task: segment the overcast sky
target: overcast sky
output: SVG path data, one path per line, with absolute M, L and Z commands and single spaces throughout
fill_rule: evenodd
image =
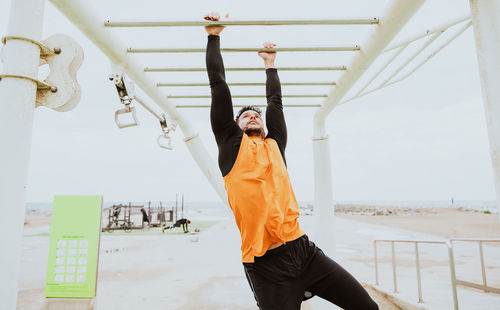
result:
M 327 129 L 330 136 L 335 201 L 414 200 L 495 200 L 491 164 L 472 28 L 469 29 L 408 79 L 336 108 L 327 119 Z M 160 130 L 158 122 L 141 107 L 137 107 L 140 126 L 119 130 L 114 123 L 114 111 L 122 107 L 112 83 L 107 79 L 110 69 L 108 59 L 75 27 L 47 1 L 43 39 L 55 33 L 63 33 L 72 37 L 84 48 L 85 60 L 77 75 L 82 89 L 82 99 L 78 106 L 70 112 L 61 113 L 39 107 L 35 112 L 27 201 L 51 201 L 56 194 L 101 194 L 108 201 L 174 200 L 176 191 L 185 193 L 187 201 L 217 201 L 218 197 L 192 159 L 184 143 L 181 129 L 174 134 L 174 152 L 159 148 L 155 142 Z M 139 20 L 162 19 L 193 20 L 212 10 L 230 14 L 230 19 L 282 19 L 365 18 L 380 17 L 389 1 L 173 1 L 88 0 L 88 5 L 98 9 L 100 20 L 134 19 Z M 371 26 L 310 26 L 304 27 L 234 27 L 223 30 L 222 47 L 259 47 L 262 42 L 269 40 L 276 41 L 279 47 L 361 45 L 369 39 Z M 287 158 L 290 175 L 298 201 L 313 201 L 312 124 L 313 108 L 299 109 L 290 108 L 285 111 L 289 134 Z M 109 29 L 123 40 L 125 47 L 206 47 L 206 34 L 201 27 L 164 29 Z M 469 13 L 469 5 L 467 0 L 428 0 L 395 40 L 400 40 Z M 280 53 L 277 57 L 277 66 L 348 65 L 355 52 L 336 53 Z M 134 55 L 143 66 L 204 67 L 204 54 L 174 55 Z M 217 157 L 217 149 L 209 126 L 208 109 L 183 110 L 198 130 L 214 162 Z M 339 72 L 280 72 L 281 82 L 316 81 L 337 81 Z M 156 81 L 207 82 L 206 72 L 192 73 L 150 73 Z M 226 66 L 262 66 L 261 60 L 253 53 L 223 54 Z M 228 81 L 264 81 L 264 72 L 244 73 L 229 72 L 227 76 Z M 329 87 L 291 87 L 283 87 L 283 94 L 328 93 Z M 6 36 L 10 1 L 0 1 L 0 33 Z M 194 89 L 163 89 L 166 94 L 209 94 L 208 86 Z M 265 88 L 231 88 L 233 94 L 264 94 Z M 285 99 L 285 103 L 320 103 L 320 100 L 298 99 Z M 367 79 L 390 53 L 380 57 L 372 70 L 362 80 Z M 446 33 L 420 58 L 425 57 L 446 38 Z M 423 42 L 419 42 L 401 57 L 400 64 Z M 245 103 L 264 103 L 260 101 L 234 101 Z M 202 100 L 191 103 L 209 103 Z

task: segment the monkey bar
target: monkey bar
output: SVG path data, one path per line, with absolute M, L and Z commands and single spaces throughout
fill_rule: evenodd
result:
M 340 71 L 344 71 L 348 69 L 344 66 L 339 66 L 337 67 L 276 67 L 280 71 L 335 71 L 339 70 Z M 146 72 L 205 72 L 207 68 L 155 68 L 147 67 L 143 70 Z M 237 68 L 233 67 L 228 67 L 230 68 L 225 68 L 225 71 L 262 71 L 262 67 L 241 67 Z
M 328 52 L 351 51 L 359 51 L 360 47 L 356 45 L 354 46 L 343 46 L 321 47 L 299 47 L 277 48 L 268 49 L 266 48 L 221 48 L 221 52 Z M 206 48 L 128 48 L 127 51 L 129 53 L 205 53 Z
M 287 26 L 292 25 L 296 26 L 303 25 L 317 25 L 321 26 L 330 25 L 363 25 L 378 24 L 379 20 L 375 17 L 370 19 L 337 19 L 305 20 L 259 20 L 237 21 L 224 20 L 216 22 L 206 21 L 112 21 L 108 20 L 104 22 L 104 26 L 109 27 L 179 27 L 198 26 L 196 27 L 207 26 L 221 25 L 228 26 Z
M 284 95 L 281 97 L 286 98 L 325 98 L 328 96 L 325 94 L 318 94 L 304 95 L 300 94 L 302 95 Z M 175 95 L 173 96 L 169 96 L 170 99 L 191 98 L 198 99 L 208 99 L 212 97 L 209 95 Z M 266 96 L 264 95 L 233 95 L 230 97 L 235 98 L 266 98 Z
M 157 87 L 198 87 L 202 86 L 205 87 L 209 87 L 209 83 L 157 83 Z M 295 83 L 291 82 L 285 82 L 280 84 L 283 86 L 331 86 L 336 84 L 333 82 L 299 82 Z M 265 83 L 226 83 L 230 86 L 265 86 Z
M 319 104 L 284 104 L 284 107 L 297 108 L 318 107 L 322 106 Z M 212 106 L 208 104 L 200 105 L 189 104 L 187 105 L 176 105 L 177 108 L 209 108 Z M 235 108 L 240 108 L 248 105 L 238 104 L 233 104 L 234 109 Z M 260 104 L 254 104 L 253 106 L 265 108 L 268 105 Z

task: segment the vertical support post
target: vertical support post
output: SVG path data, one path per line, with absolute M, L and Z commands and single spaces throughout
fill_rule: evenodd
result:
M 396 270 L 396 266 L 395 249 L 395 242 L 393 241 L 391 241 L 392 257 L 393 276 L 394 290 L 395 293 L 399 292 L 397 290 Z
M 37 86 L 35 82 L 16 78 L 3 78 L 0 82 L 0 103 L 2 110 L 0 114 L 0 141 L 2 141 L 2 150 L 0 154 L 0 210 L 2 214 L 0 218 L 0 252 L 0 301 L 2 309 L 11 310 L 16 309 L 23 228 L 25 208 L 25 192 L 29 166 L 33 123 Z M 45 0 L 27 0 L 21 1 L 11 0 L 8 28 L 8 35 L 25 37 L 40 41 L 42 33 Z M 3 48 L 3 73 L 37 77 L 40 58 L 40 50 L 38 46 L 29 42 L 18 40 L 8 40 Z
M 486 292 L 488 292 L 487 287 L 487 283 L 486 276 L 484 259 L 483 246 L 482 247 L 483 243 L 480 239 L 479 244 L 479 249 L 481 266 L 482 276 L 484 288 L 485 293 Z
M 454 259 L 453 248 L 450 242 L 446 242 L 446 246 L 448 247 L 448 251 L 450 268 L 451 283 L 454 306 L 454 310 L 458 310 L 459 308 L 458 301 L 457 288 L 456 279 L 456 275 Z
M 376 285 L 379 285 L 378 268 L 378 260 L 377 251 L 376 240 L 374 240 L 374 249 L 375 265 L 375 273 L 376 281 Z
M 497 87 L 500 83 L 500 25 L 498 22 L 498 12 L 500 12 L 500 1 L 478 0 L 470 0 L 471 13 L 475 38 L 482 92 L 490 146 L 490 151 L 494 173 L 494 178 L 498 208 L 500 201 L 500 87 Z
M 415 247 L 416 265 L 417 278 L 418 290 L 418 302 L 421 303 L 423 302 L 422 294 L 421 279 L 420 263 L 419 259 L 419 255 L 418 242 L 415 242 Z
M 421 0 L 393 0 L 386 9 L 378 24 L 370 35 L 368 41 L 362 45 L 361 50 L 352 60 L 348 70 L 342 75 L 330 92 L 328 97 L 320 108 L 316 110 L 313 122 L 313 152 L 314 156 L 315 190 L 314 212 L 316 229 L 313 233 L 316 241 L 328 254 L 333 256 L 333 252 L 335 248 L 334 237 L 334 222 L 331 167 L 329 141 L 325 127 L 326 118 L 329 114 L 375 60 L 425 1 Z
M 313 138 L 314 182 L 314 207 L 313 220 L 315 225 L 314 240 L 324 252 L 331 257 L 335 257 L 335 234 L 334 236 L 335 219 L 332 190 L 333 188 L 331 170 L 330 148 L 328 136 Z

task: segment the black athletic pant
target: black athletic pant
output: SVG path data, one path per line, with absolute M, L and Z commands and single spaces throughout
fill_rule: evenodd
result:
M 274 249 L 268 250 L 264 256 L 255 258 L 255 263 L 244 263 L 245 273 L 260 310 L 299 310 L 302 301 L 316 295 L 331 302 L 344 309 L 375 310 L 379 308 L 365 290 L 347 271 L 327 256 L 305 235 L 298 239 Z

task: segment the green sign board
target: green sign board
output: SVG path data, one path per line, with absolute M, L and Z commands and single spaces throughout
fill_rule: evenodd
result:
M 50 235 L 50 243 L 45 292 L 45 296 L 49 298 L 94 298 L 96 294 L 97 270 L 98 264 L 101 224 L 102 196 L 55 196 L 53 205 Z

